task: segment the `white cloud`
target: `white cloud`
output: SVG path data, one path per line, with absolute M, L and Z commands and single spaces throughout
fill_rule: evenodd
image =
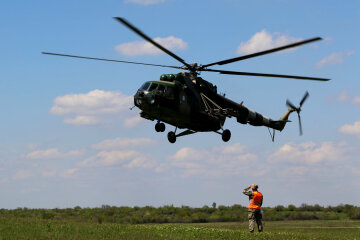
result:
M 132 96 L 127 96 L 118 91 L 108 91 L 100 90 L 96 89 L 85 94 L 71 94 L 63 96 L 57 97 L 54 101 L 54 106 L 51 108 L 50 113 L 58 115 L 76 114 L 77 115 L 95 115 L 99 113 L 114 113 L 123 111 L 127 109 L 131 104 L 133 100 Z
M 264 29 L 251 37 L 250 40 L 244 43 L 243 42 L 238 46 L 237 51 L 238 54 L 247 54 L 254 53 L 256 52 L 274 48 L 293 43 L 303 40 L 301 38 L 297 38 L 282 34 L 282 35 L 278 33 L 272 34 L 269 33 Z
M 356 121 L 353 125 L 349 124 L 346 124 L 340 127 L 338 131 L 341 133 L 346 134 L 352 135 L 356 135 L 360 136 L 360 121 Z
M 73 150 L 66 153 L 59 152 L 58 149 L 54 148 L 50 149 L 44 150 L 38 150 L 31 152 L 26 155 L 26 158 L 31 159 L 45 159 L 64 158 L 73 157 L 78 156 L 83 154 L 83 152 L 78 150 Z
M 111 150 L 127 148 L 134 148 L 144 146 L 148 146 L 152 145 L 156 143 L 154 140 L 146 138 L 117 138 L 113 139 L 108 139 L 96 144 L 93 144 L 92 147 L 93 149 L 102 150 Z
M 94 156 L 90 157 L 79 163 L 79 166 L 110 166 L 126 162 L 135 158 L 139 156 L 139 152 L 132 150 L 119 150 L 117 151 L 102 151 L 98 153 Z
M 33 150 L 37 148 L 38 146 L 39 145 L 32 143 L 28 143 L 30 144 L 26 144 L 28 145 L 26 146 L 28 150 Z
M 166 1 L 164 0 L 125 0 L 126 3 L 133 3 L 143 5 L 149 5 L 153 4 L 162 3 Z
M 284 145 L 278 149 L 275 153 L 271 154 L 269 158 L 270 162 L 282 162 L 313 165 L 314 164 L 334 162 L 339 162 L 343 161 L 346 157 L 345 152 L 346 143 L 342 142 L 338 143 L 327 142 L 319 143 L 307 142 L 302 144 L 289 143 Z
M 196 159 L 198 160 L 204 158 L 208 153 L 207 151 L 203 151 L 199 150 L 193 148 L 185 147 L 176 152 L 171 158 L 177 161 L 182 160 L 187 160 L 191 159 L 192 160 Z
M 347 91 L 343 90 L 337 95 L 333 96 L 329 96 L 327 99 L 331 101 L 331 100 L 335 100 L 339 101 L 343 103 L 354 104 L 360 104 L 360 96 L 356 95 L 349 94 Z
M 102 151 L 98 153 L 94 156 L 87 159 L 79 163 L 79 166 L 109 166 L 120 165 L 129 168 L 151 168 L 155 166 L 156 162 L 150 158 L 143 154 L 137 151 L 131 150 L 115 150 L 113 151 Z
M 225 154 L 241 154 L 245 152 L 243 151 L 245 151 L 247 147 L 242 145 L 239 143 L 235 143 L 235 144 L 227 146 L 224 146 L 222 149 L 222 153 Z
M 7 183 L 8 182 L 8 178 L 4 177 L 6 178 L 2 178 L 0 181 L 0 184 Z
M 117 51 L 123 55 L 127 56 L 150 55 L 158 55 L 163 53 L 163 52 L 150 43 L 145 41 L 134 41 L 136 42 L 132 42 L 121 44 L 116 46 L 115 49 Z M 153 40 L 169 50 L 182 50 L 187 48 L 188 44 L 181 39 L 173 36 L 170 36 L 166 38 L 162 38 L 158 37 L 153 39 Z
M 77 116 L 73 118 L 66 118 L 64 119 L 64 123 L 75 125 L 93 125 L 99 123 L 100 120 L 97 117 L 93 116 Z
M 336 98 L 337 100 L 344 103 L 348 102 L 350 98 L 346 92 L 347 91 L 344 91 L 340 92 L 338 96 Z
M 42 174 L 43 177 L 52 177 L 56 175 L 56 170 L 50 170 L 48 171 L 43 171 Z
M 119 118 L 123 120 L 125 127 L 135 127 L 140 121 L 134 115 L 135 111 L 130 112 L 129 108 L 133 103 L 133 96 L 128 96 L 118 91 L 106 91 L 97 89 L 84 94 L 70 94 L 57 97 L 54 101 L 53 107 L 50 109 L 50 113 L 57 115 L 61 115 L 65 116 L 64 123 L 75 125 L 93 125 L 101 123 L 111 122 L 114 119 L 119 120 Z
M 19 170 L 13 177 L 13 179 L 17 180 L 21 180 L 26 179 L 32 176 L 32 175 L 31 171 L 27 170 Z
M 351 56 L 355 52 L 352 50 L 348 51 L 335 52 L 325 57 L 315 64 L 315 67 L 319 69 L 330 65 L 340 64 L 343 62 L 344 62 L 345 57 Z
M 355 104 L 360 104 L 360 96 L 356 96 L 352 99 L 352 103 Z
M 150 160 L 143 156 L 139 157 L 138 157 L 130 161 L 128 164 L 124 165 L 125 167 L 130 168 L 151 168 L 155 166 L 156 162 L 154 160 Z
M 249 152 L 248 148 L 237 143 L 227 146 L 213 147 L 209 149 L 198 149 L 186 147 L 179 150 L 176 153 L 169 157 L 170 160 L 161 164 L 155 169 L 159 172 L 164 172 L 168 170 L 173 170 L 181 175 L 181 176 L 186 177 L 195 175 L 199 175 L 209 177 L 230 176 L 238 174 L 251 175 L 263 175 L 267 170 L 267 168 L 261 168 L 265 171 L 249 171 L 255 163 L 262 167 L 262 164 L 258 162 L 258 157 L 256 154 Z
M 124 122 L 124 126 L 127 128 L 133 128 L 138 125 L 142 120 L 143 122 L 143 118 L 142 118 L 138 115 L 136 116 L 135 116 L 131 118 L 125 119 Z
M 65 178 L 73 176 L 76 172 L 78 172 L 79 169 L 77 168 L 71 168 L 66 170 L 60 175 Z
M 136 148 L 152 146 L 152 145 L 156 144 L 156 141 L 146 138 L 116 138 L 102 141 L 99 143 L 91 145 L 92 149 L 101 150 L 97 154 L 86 159 L 79 163 L 78 162 L 78 166 L 86 167 L 97 166 L 114 166 L 116 165 L 128 168 L 154 168 L 157 162 L 147 155 L 134 149 Z

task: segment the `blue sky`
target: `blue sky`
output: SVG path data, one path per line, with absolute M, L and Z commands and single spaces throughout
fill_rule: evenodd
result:
M 121 206 L 148 205 L 158 206 L 168 204 L 198 206 L 217 204 L 247 204 L 247 200 L 241 193 L 242 188 L 256 182 L 265 196 L 265 206 L 307 203 L 311 204 L 334 205 L 342 203 L 357 204 L 360 200 L 359 182 L 360 174 L 360 96 L 359 41 L 360 3 L 356 1 L 275 1 L 203 0 L 192 1 L 178 0 L 46 1 L 18 1 L 3 2 L 0 11 L 0 84 L 2 91 L 0 98 L 1 115 L 0 138 L 0 208 L 30 207 L 43 208 L 83 206 L 92 207 L 104 204 Z M 304 105 L 302 115 L 304 135 L 299 137 L 297 117 L 292 114 L 291 121 L 281 133 L 277 133 L 275 143 L 271 142 L 267 129 L 238 124 L 235 119 L 229 119 L 224 126 L 232 131 L 232 139 L 224 144 L 218 134 L 205 133 L 179 138 L 175 144 L 168 143 L 166 133 L 174 128 L 168 125 L 165 133 L 155 133 L 154 122 L 139 119 L 139 109 L 129 110 L 132 105 L 132 96 L 144 81 L 157 80 L 162 73 L 177 73 L 168 69 L 40 55 L 42 51 L 170 65 L 179 65 L 175 60 L 148 47 L 138 36 L 111 18 L 116 16 L 123 17 L 187 61 L 205 64 L 292 42 L 319 36 L 325 40 L 287 51 L 254 58 L 220 67 L 228 70 L 298 75 L 331 78 L 327 83 L 272 78 L 229 76 L 212 73 L 201 73 L 202 77 L 218 86 L 218 90 L 237 102 L 243 101 L 246 106 L 274 119 L 279 118 L 286 110 L 285 102 L 287 98 L 296 104 L 307 89 L 311 95 Z

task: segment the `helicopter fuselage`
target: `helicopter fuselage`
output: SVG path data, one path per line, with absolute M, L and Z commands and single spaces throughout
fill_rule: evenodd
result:
M 195 132 L 200 132 L 211 131 L 218 132 L 223 126 L 227 117 L 235 117 L 239 123 L 246 124 L 250 124 L 254 126 L 267 126 L 278 130 L 282 130 L 283 126 L 282 122 L 272 120 L 250 109 L 227 98 L 223 95 L 217 93 L 217 87 L 201 78 L 193 74 L 183 72 L 176 74 L 162 75 L 159 81 L 149 81 L 144 83 L 134 96 L 134 104 L 143 111 L 140 114 L 144 119 L 161 121 L 169 124 L 181 129 L 185 128 Z

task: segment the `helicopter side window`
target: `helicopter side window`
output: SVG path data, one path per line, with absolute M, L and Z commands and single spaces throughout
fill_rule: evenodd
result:
M 174 99 L 174 91 L 173 87 L 166 86 L 165 90 L 164 91 L 164 97 L 168 98 L 169 99 Z
M 147 90 L 150 84 L 151 83 L 147 82 L 145 83 L 141 86 L 140 90 Z
M 152 83 L 148 91 L 150 91 L 150 92 L 156 89 L 158 85 L 159 84 L 153 83 Z
M 165 88 L 165 86 L 163 85 L 159 85 L 157 90 L 160 92 L 164 92 Z

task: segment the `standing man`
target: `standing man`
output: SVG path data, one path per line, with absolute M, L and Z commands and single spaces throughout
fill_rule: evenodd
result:
M 261 207 L 263 202 L 263 196 L 258 190 L 258 186 L 257 184 L 253 184 L 251 185 L 250 185 L 242 191 L 245 195 L 249 196 L 248 214 L 249 224 L 249 230 L 252 234 L 254 232 L 255 220 L 258 228 L 258 232 L 263 232 L 262 219 Z M 252 191 L 248 191 L 251 187 Z

